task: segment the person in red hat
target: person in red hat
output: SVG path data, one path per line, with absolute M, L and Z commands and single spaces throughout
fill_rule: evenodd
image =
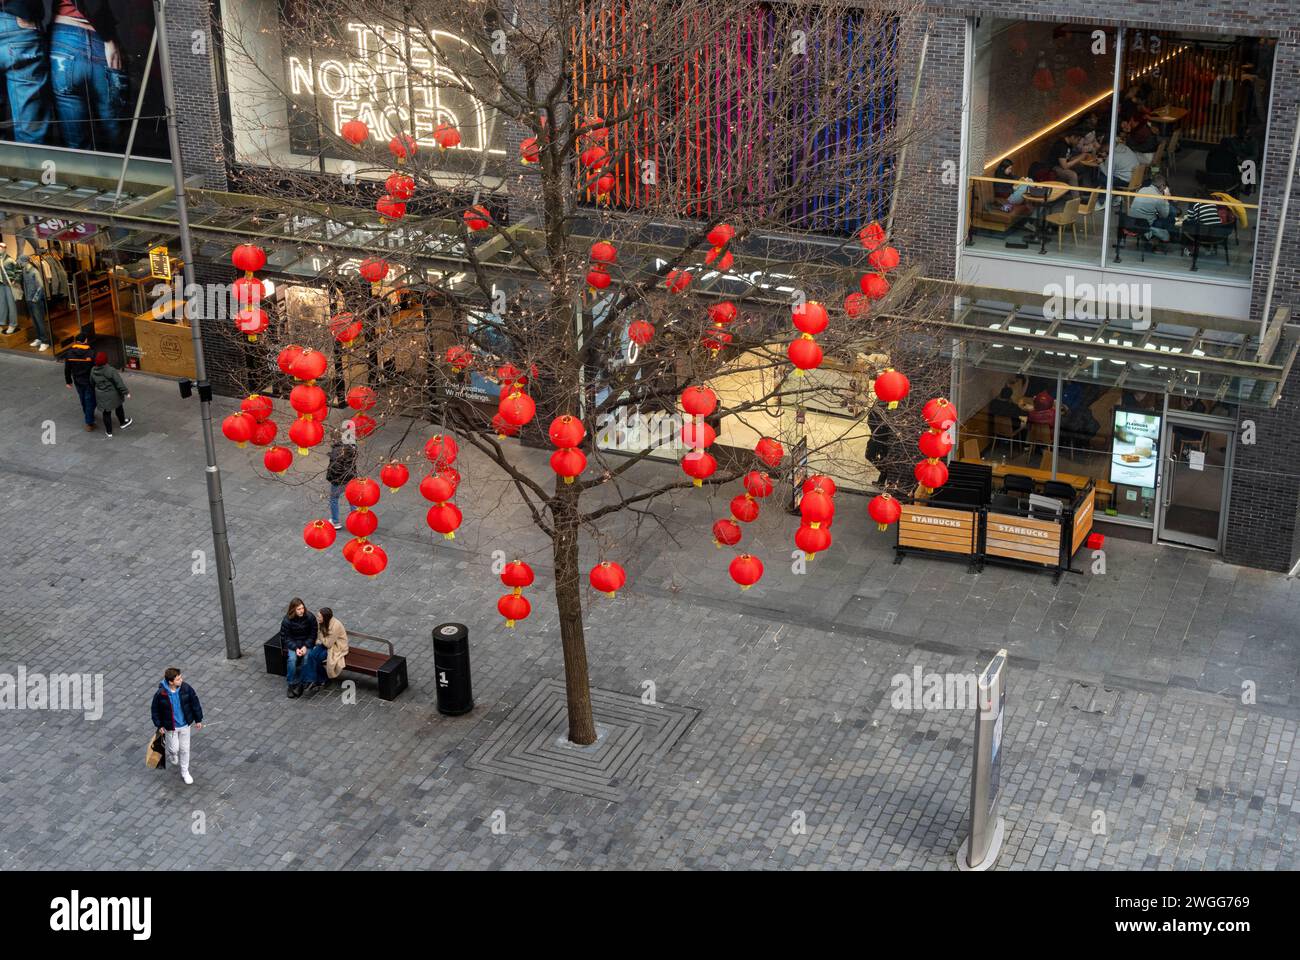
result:
M 120 425 L 125 429 L 133 424 L 133 419 L 126 417 L 124 410 L 124 400 L 131 398 L 119 370 L 108 364 L 106 354 L 100 350 L 95 356 L 90 378 L 94 390 L 96 404 L 102 413 L 107 438 L 111 439 L 113 435 L 112 417 L 115 410 Z

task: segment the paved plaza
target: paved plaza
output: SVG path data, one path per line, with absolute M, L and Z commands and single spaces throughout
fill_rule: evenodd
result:
M 1004 763 L 1005 869 L 1296 869 L 1300 820 L 1300 585 L 1279 575 L 1224 564 L 1207 554 L 1108 538 L 1105 575 L 1051 576 L 991 566 L 982 573 L 914 556 L 895 566 L 889 536 L 877 534 L 860 497 L 838 496 L 834 546 L 798 574 L 790 568 L 794 519 L 770 508 L 746 535 L 768 566 L 763 582 L 741 594 L 707 531 L 735 490 L 692 492 L 656 508 L 666 525 L 624 518 L 584 552 L 584 570 L 602 549 L 629 569 L 629 586 L 614 601 L 584 589 L 593 687 L 637 697 L 652 683 L 657 700 L 688 718 L 670 749 L 649 760 L 617 800 L 506 776 L 471 762 L 539 684 L 563 676 L 547 549 L 491 466 L 463 453 L 465 527 L 453 542 L 432 541 L 414 484 L 380 501 L 377 540 L 389 551 L 390 568 L 374 581 L 357 576 L 335 550 L 320 555 L 302 545 L 302 524 L 326 513 L 323 483 L 267 480 L 258 452 L 219 441 L 236 576 L 243 659 L 226 661 L 212 561 L 197 400 L 181 401 L 173 383 L 126 372 L 136 425 L 111 439 L 81 431 L 78 405 L 54 362 L 7 355 L 0 360 L 0 470 L 5 587 L 0 593 L 0 672 L 103 674 L 105 707 L 98 721 L 70 711 L 0 711 L 0 868 L 474 868 L 953 869 L 969 806 L 970 711 L 894 709 L 890 681 L 895 674 L 973 672 L 1003 645 L 1011 652 Z M 329 605 L 349 628 L 389 638 L 409 660 L 410 689 L 386 703 L 362 677 L 354 705 L 327 691 L 287 701 L 282 678 L 266 674 L 260 649 L 295 594 L 313 609 Z M 180 666 L 203 700 L 207 724 L 194 738 L 193 786 L 143 765 L 150 695 L 167 665 Z M 476 710 L 453 719 L 435 711 L 430 629 L 449 620 L 469 625 Z M 491 569 L 493 551 L 522 555 L 537 570 L 532 617 L 508 631 L 494 606 L 503 589 Z M 194 551 L 205 551 L 209 573 L 194 573 Z M 533 451 L 538 477 L 547 453 Z M 218 418 L 236 406 L 220 398 Z

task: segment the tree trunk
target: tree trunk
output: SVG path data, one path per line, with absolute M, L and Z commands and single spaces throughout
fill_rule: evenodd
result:
M 577 497 L 572 485 L 567 485 L 571 489 L 557 492 L 553 548 L 556 596 L 564 661 L 570 742 L 582 745 L 593 744 L 596 739 L 591 703 L 581 597 L 578 549 Z

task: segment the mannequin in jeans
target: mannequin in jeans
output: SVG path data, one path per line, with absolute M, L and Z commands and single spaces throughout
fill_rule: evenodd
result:
M 129 112 L 126 105 L 129 83 L 118 42 L 116 21 L 107 0 L 54 0 L 54 15 L 50 35 L 50 72 L 55 110 L 65 145 L 79 149 L 112 150 L 120 145 L 122 128 L 120 118 Z
M 17 333 L 18 327 L 18 309 L 13 287 L 14 280 L 21 282 L 21 270 L 8 252 L 5 243 L 0 240 L 0 333 L 9 334 Z
M 22 267 L 23 296 L 35 328 L 35 339 L 28 345 L 35 347 L 42 352 L 49 349 L 51 344 L 51 335 L 47 319 L 48 311 L 43 279 L 38 268 L 24 255 L 19 261 Z

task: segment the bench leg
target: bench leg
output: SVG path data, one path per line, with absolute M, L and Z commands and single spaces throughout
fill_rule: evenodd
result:
M 407 680 L 406 657 L 395 655 L 378 668 L 377 677 L 381 699 L 392 701 L 407 688 Z
M 285 652 L 277 638 L 264 644 L 264 656 L 267 674 L 285 676 L 287 672 L 287 665 Z

